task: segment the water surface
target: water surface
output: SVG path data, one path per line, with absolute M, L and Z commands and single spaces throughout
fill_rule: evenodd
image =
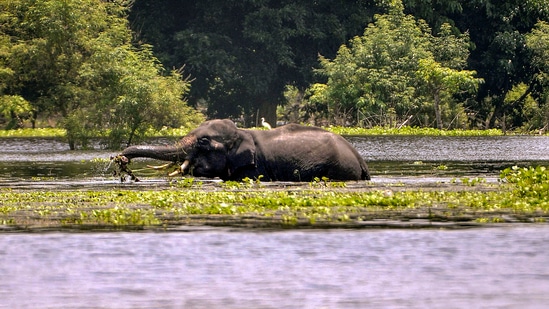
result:
M 518 165 L 522 166 L 544 164 L 549 161 L 549 136 L 450 137 L 397 136 L 368 136 L 347 138 L 367 162 L 374 181 L 389 182 L 396 180 L 423 181 L 427 178 L 439 178 L 445 180 L 455 177 L 497 177 L 499 171 L 509 166 Z M 111 175 L 112 170 L 107 170 L 109 163 L 105 161 L 117 152 L 102 150 L 97 143 L 94 149 L 83 151 L 70 151 L 63 141 L 52 139 L 34 138 L 36 139 L 0 139 L 0 183 L 25 181 L 34 178 L 38 180 L 46 180 L 50 179 L 70 181 L 109 181 L 114 179 Z M 144 179 L 149 176 L 154 179 L 162 178 L 162 174 L 146 171 L 138 173 Z M 150 161 L 136 159 L 132 167 L 137 169 L 145 167 Z M 151 144 L 167 144 L 168 140 L 152 140 Z
M 543 308 L 549 301 L 549 226 L 531 224 L 463 230 L 401 229 L 278 231 L 179 228 L 176 232 L 40 233 L 0 233 L 0 308 Z M 549 136 L 476 137 L 436 137 L 374 136 L 348 138 L 370 165 L 374 182 L 437 183 L 455 177 L 484 177 L 494 180 L 501 169 L 510 166 L 544 164 L 549 160 Z M 101 150 L 99 145 L 88 151 L 70 151 L 64 142 L 51 139 L 0 139 L 0 187 L 34 190 L 84 189 L 98 187 L 126 187 L 110 174 L 107 158 L 114 152 Z M 166 185 L 166 176 L 139 171 L 145 181 L 136 186 L 148 187 Z M 136 161 L 134 167 L 144 166 L 148 161 Z
M 361 230 L 259 231 L 212 229 L 173 232 L 4 234 L 0 236 L 0 307 L 9 308 L 543 308 L 549 301 L 549 245 L 549 226 L 516 226 L 461 230 Z

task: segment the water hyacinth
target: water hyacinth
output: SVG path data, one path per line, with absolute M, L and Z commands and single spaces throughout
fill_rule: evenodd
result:
M 4 130 L 0 130 L 0 138 L 13 138 L 17 137 L 18 138 L 39 137 L 48 138 L 61 137 L 65 137 L 66 133 L 66 130 L 59 128 L 38 128 L 34 129 L 28 128 L 22 128 L 24 129 Z
M 441 130 L 433 128 L 428 128 L 410 127 L 406 126 L 399 128 L 393 128 L 377 127 L 369 128 L 353 127 L 329 126 L 323 128 L 337 134 L 350 136 L 373 135 L 405 135 L 428 136 L 500 136 L 504 134 L 500 129 L 477 130 L 463 130 L 459 129 L 445 130 Z M 5 137 L 66 137 L 66 130 L 59 128 L 39 128 L 35 129 L 25 128 L 24 129 L 8 130 L 0 130 L 0 138 Z M 189 133 L 190 129 L 185 127 L 179 128 L 171 128 L 165 127 L 160 130 L 149 129 L 145 135 L 157 138 L 161 137 L 170 138 L 175 138 L 183 136 Z M 97 137 L 105 136 L 108 132 L 96 132 Z
M 426 136 L 500 136 L 504 134 L 500 129 L 477 130 L 465 130 L 459 129 L 443 130 L 425 127 L 410 127 L 406 126 L 399 128 L 375 127 L 371 128 L 347 127 L 335 126 L 331 126 L 324 128 L 328 130 L 341 135 L 353 136 L 370 135 L 403 135 Z
M 499 183 L 487 183 L 479 178 L 472 179 L 467 178 L 431 188 L 419 188 L 412 185 L 375 184 L 369 183 L 359 186 L 343 186 L 338 182 L 333 186 L 326 180 L 290 186 L 253 182 L 217 182 L 205 184 L 192 178 L 176 181 L 165 187 L 149 189 L 140 185 L 126 189 L 117 187 L 91 190 L 21 191 L 10 189 L 0 189 L 0 224 L 9 229 L 62 228 L 140 229 L 145 228 L 165 229 L 182 225 L 212 225 L 217 226 L 286 228 L 291 227 L 355 227 L 383 226 L 395 222 L 406 223 L 413 227 L 445 226 L 511 222 L 545 222 L 549 214 L 549 200 L 543 193 L 549 189 L 547 169 L 543 167 L 529 168 L 512 168 L 502 171 Z

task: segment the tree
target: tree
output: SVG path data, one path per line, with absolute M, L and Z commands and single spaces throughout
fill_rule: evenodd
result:
M 167 74 L 151 51 L 150 45 L 134 44 L 126 17 L 129 1 L 73 0 L 47 0 L 43 1 L 21 0 L 0 0 L 1 20 L 0 33 L 9 39 L 1 42 L 9 52 L 5 66 L 11 70 L 16 78 L 11 80 L 5 91 L 5 95 L 19 95 L 31 104 L 36 117 L 43 114 L 61 117 L 61 122 L 66 130 L 70 148 L 74 149 L 78 143 L 84 146 L 92 133 L 108 130 L 110 139 L 109 145 L 114 146 L 123 140 L 128 144 L 144 134 L 150 127 L 159 128 L 164 125 L 182 125 L 184 117 L 199 122 L 201 118 L 186 105 L 182 95 L 189 90 L 189 83 L 177 72 Z
M 136 0 L 131 12 L 132 27 L 139 33 L 141 39 L 155 46 L 155 52 L 167 67 L 185 65 L 194 80 L 189 99 L 195 106 L 205 102 L 209 117 L 244 117 L 247 123 L 255 125 L 258 111 L 272 124 L 276 123 L 276 107 L 284 102 L 283 92 L 287 84 L 303 90 L 313 81 L 311 68 L 318 65 L 317 58 L 319 52 L 328 56 L 333 56 L 339 45 L 362 30 L 377 10 L 374 0 L 345 1 L 343 6 L 340 1 L 322 0 L 312 1 L 302 0 L 260 0 L 228 1 L 216 0 L 194 1 L 154 0 Z
M 549 1 L 545 0 L 518 1 L 514 0 L 468 0 L 464 1 L 448 0 L 404 0 L 406 11 L 418 18 L 426 19 L 433 29 L 446 22 L 452 25 L 456 34 L 459 30 L 470 33 L 473 48 L 468 61 L 468 69 L 477 71 L 478 76 L 485 81 L 480 87 L 475 100 L 468 100 L 467 107 L 476 111 L 477 115 L 477 122 L 484 127 L 494 127 L 500 123 L 504 115 L 513 125 L 520 126 L 526 119 L 519 114 L 511 111 L 521 109 L 524 99 L 511 103 L 506 101 L 507 94 L 521 84 L 532 85 L 536 78 L 536 70 L 531 64 L 531 54 L 525 43 L 524 35 L 529 32 L 538 20 L 549 21 Z M 530 94 L 538 100 L 535 88 L 527 87 L 526 91 L 534 91 Z M 525 98 L 529 93 L 525 93 L 521 98 Z
M 378 118 L 377 123 L 384 125 L 386 121 L 392 121 L 391 114 L 404 115 L 410 111 L 416 109 L 420 102 L 416 101 L 413 95 L 415 91 L 411 81 L 414 63 L 413 57 L 425 57 L 427 52 L 424 46 L 427 41 L 413 17 L 402 15 L 402 7 L 392 9 L 390 13 L 385 15 L 376 15 L 374 24 L 369 25 L 362 36 L 351 39 L 348 48 L 345 44 L 341 46 L 334 61 L 320 56 L 321 69 L 316 71 L 328 77 L 327 97 L 329 108 L 337 123 L 342 125 L 356 117 L 359 111 L 370 119 Z
M 537 93 L 536 97 L 538 98 L 536 106 L 530 109 L 544 110 L 545 112 L 540 121 L 538 121 L 538 126 L 542 128 L 547 128 L 549 125 L 549 115 L 547 111 L 549 108 L 549 23 L 544 21 L 539 21 L 535 26 L 530 33 L 526 34 L 526 43 L 528 47 L 532 52 L 532 65 L 536 72 L 533 77 L 530 85 L 523 91 L 521 96 L 511 102 L 520 102 L 525 100 L 533 93 Z
M 441 111 L 441 101 L 444 95 L 447 98 L 455 94 L 461 90 L 475 92 L 481 80 L 475 78 L 474 76 L 477 72 L 465 70 L 458 70 L 443 66 L 430 57 L 425 59 L 420 59 L 418 69 L 416 73 L 426 91 L 426 93 L 431 95 L 434 106 L 437 128 L 442 130 L 443 126 Z
M 7 66 L 8 57 L 10 56 L 10 52 L 9 37 L 5 35 L 0 35 L 0 116 L 7 120 L 6 128 L 9 129 L 20 127 L 23 119 L 29 117 L 32 110 L 32 108 L 28 101 L 18 95 L 9 95 L 9 89 L 15 78 L 13 70 Z
M 28 101 L 20 96 L 16 95 L 0 95 L 0 115 L 4 117 L 4 119 L 9 119 L 5 128 L 10 129 L 19 128 L 23 126 L 23 120 L 30 117 L 32 112 L 32 108 Z
M 313 86 L 322 93 L 313 93 L 314 98 L 325 98 L 332 113 L 339 116 L 339 124 L 356 121 L 371 125 L 394 125 L 408 121 L 411 117 L 426 109 L 425 102 L 434 101 L 437 126 L 442 127 L 440 104 L 442 92 L 447 93 L 446 99 L 451 99 L 451 95 L 466 83 L 472 80 L 473 72 L 459 70 L 465 65 L 468 53 L 468 44 L 467 35 L 455 36 L 447 31 L 451 28 L 444 23 L 438 36 L 434 36 L 425 22 L 404 14 L 402 4 L 398 1 L 394 1 L 387 14 L 375 16 L 375 22 L 366 28 L 363 36 L 353 38 L 349 43 L 349 47 L 342 45 L 333 61 L 320 56 L 321 69 L 317 71 L 329 78 L 326 87 Z
M 431 27 L 435 29 L 440 27 L 444 24 L 450 24 L 454 22 L 449 16 L 453 14 L 459 14 L 463 12 L 463 0 L 402 0 L 405 8 L 404 12 L 411 15 L 415 16 L 416 18 L 425 20 Z
M 509 115 L 512 109 L 520 108 L 521 103 L 517 102 L 513 107 L 504 101 L 507 93 L 520 83 L 530 85 L 535 72 L 531 64 L 531 53 L 526 44 L 524 35 L 529 32 L 539 20 L 549 20 L 549 2 L 545 0 L 522 1 L 512 0 L 497 1 L 489 0 L 470 0 L 462 2 L 462 12 L 447 15 L 458 29 L 469 30 L 474 47 L 469 58 L 469 66 L 476 71 L 485 82 L 480 86 L 476 101 L 470 101 L 478 111 L 486 127 L 495 127 L 504 115 Z M 507 122 L 519 127 L 524 119 L 518 115 Z

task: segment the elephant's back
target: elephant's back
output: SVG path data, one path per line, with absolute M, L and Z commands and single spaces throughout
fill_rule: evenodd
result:
M 298 171 L 302 180 L 324 176 L 336 180 L 361 180 L 370 179 L 369 172 L 366 164 L 352 145 L 343 137 L 320 128 L 297 125 L 286 125 L 275 130 L 259 131 L 256 137 L 256 146 L 273 174 L 273 178 L 280 180 L 296 180 L 291 178 Z

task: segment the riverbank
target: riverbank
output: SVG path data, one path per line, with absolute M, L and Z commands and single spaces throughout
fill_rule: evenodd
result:
M 541 190 L 545 189 L 545 181 L 537 182 L 534 178 L 547 174 L 545 170 L 518 168 L 504 171 L 499 182 L 488 182 L 481 178 L 462 178 L 447 182 L 406 184 L 396 183 L 315 181 L 310 183 L 281 183 L 201 181 L 197 179 L 189 178 L 177 181 L 159 181 L 145 180 L 139 183 L 121 183 L 111 182 L 102 184 L 62 187 L 53 185 L 47 188 L 47 181 L 38 186 L 28 186 L 0 189 L 0 230 L 4 232 L 24 231 L 71 230 L 169 230 L 192 226 L 217 226 L 241 228 L 295 229 L 296 228 L 456 228 L 486 226 L 510 223 L 534 223 L 545 224 L 549 218 L 549 203 Z

